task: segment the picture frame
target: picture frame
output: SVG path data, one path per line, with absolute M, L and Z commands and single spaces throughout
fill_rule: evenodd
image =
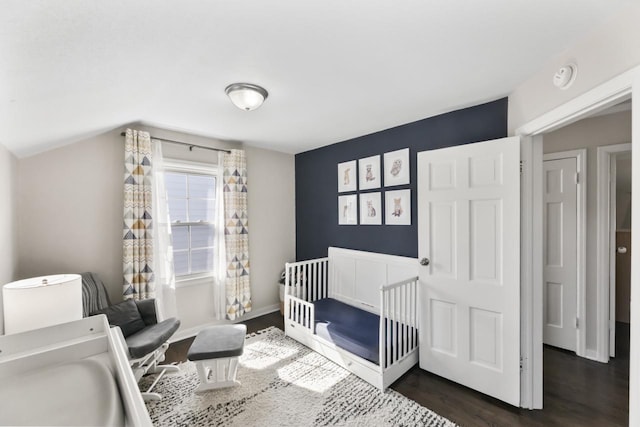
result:
M 360 193 L 360 225 L 382 225 L 381 192 L 375 192 L 373 193 Z
M 357 164 L 356 160 L 340 163 L 338 165 L 338 192 L 340 193 L 344 192 L 357 191 L 357 177 L 356 170 Z
M 384 183 L 385 187 L 389 187 L 394 186 L 410 184 L 410 153 L 409 148 L 403 149 L 385 153 L 384 156 Z
M 376 155 L 365 158 L 359 159 L 358 163 L 359 177 L 359 189 L 362 190 L 381 188 L 380 155 Z
M 358 205 L 357 195 L 353 194 L 354 195 L 348 195 L 338 196 L 338 225 L 357 225 L 358 223 L 357 209 Z
M 402 190 L 386 191 L 385 194 L 385 225 L 411 225 L 411 189 Z

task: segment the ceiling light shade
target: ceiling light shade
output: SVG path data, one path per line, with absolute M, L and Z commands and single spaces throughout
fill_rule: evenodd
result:
M 244 83 L 235 83 L 226 87 L 225 91 L 235 106 L 246 111 L 251 111 L 261 106 L 264 101 L 268 96 L 268 92 L 263 88 L 254 84 Z

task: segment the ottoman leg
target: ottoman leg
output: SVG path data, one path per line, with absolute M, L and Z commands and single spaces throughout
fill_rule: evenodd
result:
M 195 362 L 198 375 L 200 380 L 200 384 L 194 392 L 198 392 L 240 385 L 240 382 L 236 380 L 238 361 L 236 356 L 231 358 L 225 358 L 204 360 L 200 360 Z

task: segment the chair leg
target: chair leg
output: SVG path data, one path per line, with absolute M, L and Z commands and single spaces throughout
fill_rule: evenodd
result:
M 154 374 L 161 373 L 164 371 L 167 373 L 175 373 L 180 371 L 180 367 L 176 365 L 156 365 L 156 366 L 152 368 L 147 371 L 148 374 Z
M 162 399 L 162 396 L 158 393 L 141 392 L 141 395 L 144 401 L 147 402 L 154 401 L 158 401 Z
M 162 396 L 158 393 L 152 393 L 151 391 L 163 376 L 167 373 L 172 373 L 179 372 L 180 370 L 179 366 L 173 365 L 158 365 L 146 372 L 148 373 L 159 374 L 148 389 L 144 392 L 140 393 L 145 401 L 154 401 L 161 400 Z
M 159 374 L 148 389 L 141 393 L 142 396 L 145 401 L 154 401 L 161 400 L 161 395 L 158 393 L 151 393 L 152 390 L 163 376 L 167 373 L 174 373 L 180 371 L 179 366 L 173 365 L 159 365 L 158 363 L 164 360 L 164 353 L 168 347 L 168 343 L 165 343 L 154 352 L 144 358 L 133 361 L 131 368 L 137 381 L 138 381 L 144 376 L 150 374 Z

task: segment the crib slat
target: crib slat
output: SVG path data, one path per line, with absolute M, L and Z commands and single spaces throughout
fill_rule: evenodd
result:
M 311 293 L 309 301 L 314 301 L 317 299 L 316 294 L 316 289 L 318 285 L 316 274 L 316 269 L 319 265 L 315 262 L 309 266 L 309 273 L 311 285 Z
M 313 285 L 314 287 L 313 278 L 313 264 L 309 264 L 307 267 L 307 283 L 308 297 L 307 301 L 313 301 Z
M 414 302 L 415 300 L 414 309 L 414 320 L 413 324 L 414 328 L 414 348 L 417 348 L 419 346 L 418 337 L 418 326 L 419 318 L 418 307 L 420 303 L 419 281 L 414 281 Z
M 324 298 L 326 298 L 329 296 L 329 292 L 328 285 L 329 287 L 328 270 L 328 259 L 324 264 Z
M 313 298 L 312 302 L 318 299 L 318 263 L 314 263 L 313 266 Z
M 415 300 L 413 291 L 415 282 L 411 282 L 409 289 L 410 308 L 409 321 L 409 335 L 410 333 L 409 340 L 410 350 L 414 349 L 413 333 L 414 317 L 414 308 L 417 304 Z
M 385 368 L 391 364 L 391 322 L 389 316 L 390 298 L 390 294 L 387 290 L 385 293 L 385 301 L 386 299 L 385 308 L 385 322 L 386 320 L 385 331 L 386 340 L 385 347 L 386 351 Z
M 407 288 L 410 284 L 407 284 L 402 287 L 402 342 L 404 351 L 402 353 L 403 356 L 409 352 L 409 341 L 408 337 L 409 331 L 408 329 L 409 317 L 407 314 L 409 308 L 407 302 L 407 294 L 408 296 Z
M 397 304 L 398 300 L 396 290 L 398 289 L 396 288 L 391 291 L 393 303 L 391 306 L 392 326 L 392 358 L 394 365 L 398 359 L 398 333 L 397 310 Z
M 400 298 L 400 328 L 401 330 L 399 340 L 400 338 L 401 358 L 406 354 L 406 296 L 405 289 L 406 291 L 406 285 L 399 288 Z
M 322 261 L 319 266 L 318 276 L 319 284 L 319 299 L 325 298 L 324 297 L 324 261 Z

